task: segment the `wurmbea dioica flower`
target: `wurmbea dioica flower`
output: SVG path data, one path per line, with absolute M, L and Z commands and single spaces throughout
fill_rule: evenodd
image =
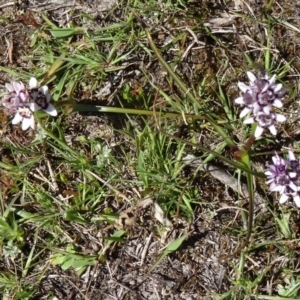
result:
M 244 121 L 244 124 L 258 123 L 255 133 L 255 137 L 256 137 L 260 136 L 263 132 L 265 128 L 268 128 L 270 132 L 274 135 L 278 134 L 277 133 L 277 130 L 274 124 L 275 124 L 276 120 L 278 122 L 284 122 L 286 119 L 286 117 L 280 114 L 273 113 L 271 112 L 267 114 L 261 111 L 260 111 L 253 117 L 249 118 Z
M 6 83 L 5 86 L 8 91 L 8 92 L 4 97 L 2 102 L 3 106 L 7 108 L 11 113 L 14 113 L 19 106 L 27 102 L 29 98 L 29 94 L 24 85 L 22 82 L 13 82 L 11 83 Z
M 12 120 L 12 124 L 22 123 L 22 130 L 27 130 L 30 126 L 33 130 L 35 127 L 33 112 L 42 109 L 46 112 L 52 116 L 57 116 L 57 111 L 51 103 L 50 105 L 51 96 L 46 85 L 38 88 L 38 83 L 36 79 L 32 77 L 29 82 L 29 89 L 27 89 L 22 82 L 14 82 L 5 84 L 7 91 L 2 101 L 2 105 L 7 108 L 10 113 L 15 115 Z
M 31 99 L 33 99 L 34 102 L 30 105 L 31 109 L 34 111 L 41 109 L 42 109 L 50 115 L 53 116 L 57 116 L 57 112 L 55 108 L 51 103 L 50 105 L 51 96 L 48 91 L 48 87 L 47 86 L 43 86 L 39 88 L 38 87 L 38 83 L 36 79 L 35 78 L 31 78 L 29 82 L 30 91 L 30 95 Z
M 244 123 L 248 124 L 256 122 L 258 125 L 254 135 L 258 137 L 262 134 L 265 128 L 268 128 L 273 135 L 277 135 L 277 131 L 274 124 L 277 122 L 283 122 L 287 119 L 283 115 L 272 113 L 273 107 L 280 108 L 283 106 L 282 100 L 286 92 L 283 88 L 282 84 L 275 84 L 275 75 L 270 78 L 267 74 L 261 78 L 257 78 L 253 73 L 248 71 L 247 75 L 249 79 L 249 86 L 239 81 L 238 86 L 243 93 L 243 95 L 235 99 L 235 103 L 245 106 L 240 115 L 241 118 L 252 112 L 254 116 L 245 120 Z
M 12 124 L 15 125 L 20 123 L 21 121 L 22 125 L 21 126 L 22 130 L 27 130 L 30 126 L 33 130 L 35 128 L 35 124 L 33 114 L 29 107 L 23 106 L 23 107 L 21 106 L 17 108 L 17 111 L 13 119 L 12 120 Z
M 298 159 L 297 161 L 293 153 L 294 152 L 289 151 L 289 158 L 286 160 L 282 158 L 277 155 L 272 157 L 273 164 L 269 164 L 269 169 L 265 173 L 267 176 L 267 183 L 271 192 L 279 192 L 280 196 L 279 203 L 285 203 L 291 196 L 298 208 L 300 205 L 300 165 Z

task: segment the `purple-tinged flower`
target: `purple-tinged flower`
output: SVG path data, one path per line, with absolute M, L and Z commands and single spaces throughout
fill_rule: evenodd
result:
M 20 101 L 18 97 L 14 94 L 6 94 L 3 99 L 2 101 L 2 105 L 10 111 L 10 113 L 15 113 L 16 109 L 19 107 L 20 103 Z
M 14 82 L 10 83 L 6 83 L 5 85 L 9 93 L 15 93 L 16 95 L 19 99 L 21 103 L 25 103 L 28 102 L 29 98 L 29 94 L 27 90 L 22 82 Z
M 270 191 L 277 191 L 281 193 L 282 194 L 287 186 L 290 186 L 296 192 L 297 188 L 293 183 L 290 178 L 288 174 L 288 165 L 287 161 L 280 157 L 276 154 L 277 155 L 272 157 L 272 160 L 274 164 L 270 164 L 269 166 L 269 170 L 264 173 L 267 175 L 267 184 L 270 184 Z
M 4 97 L 2 101 L 2 105 L 8 109 L 11 113 L 14 113 L 19 106 L 24 104 L 28 102 L 29 98 L 29 94 L 24 85 L 22 82 L 18 82 L 14 81 L 11 83 L 6 83 L 5 86 L 8 92 L 7 93 Z
M 243 123 L 245 124 L 258 123 L 254 136 L 257 138 L 257 137 L 261 136 L 265 128 L 268 128 L 271 133 L 271 134 L 275 135 L 277 134 L 277 130 L 274 124 L 275 124 L 276 120 L 278 122 L 284 122 L 286 119 L 286 117 L 280 114 L 272 113 L 271 111 L 269 114 L 263 113 L 265 112 L 260 111 L 253 117 L 246 119 Z
M 241 82 L 238 83 L 238 86 L 243 93 L 243 95 L 235 100 L 236 103 L 245 106 L 245 107 L 240 114 L 241 118 L 247 115 L 252 110 L 255 115 L 262 110 L 265 114 L 269 114 L 273 106 L 279 108 L 283 107 L 282 100 L 286 92 L 283 88 L 282 84 L 275 84 L 275 75 L 270 78 L 266 75 L 262 78 L 257 78 L 253 73 L 248 71 L 247 74 L 250 82 L 249 86 Z
M 30 108 L 33 112 L 34 111 L 41 109 L 48 113 L 49 115 L 53 116 L 57 116 L 57 112 L 54 106 L 50 103 L 51 97 L 47 86 L 43 86 L 39 88 L 38 89 L 38 84 L 37 80 L 33 77 L 32 77 L 29 82 L 30 92 L 30 96 L 34 102 L 30 104 Z
M 298 208 L 300 205 L 300 183 L 299 179 L 300 177 L 300 173 L 294 172 L 294 167 L 299 167 L 299 164 L 294 155 L 290 150 L 289 152 L 289 159 L 285 160 L 277 155 L 272 157 L 273 164 L 269 164 L 269 169 L 265 173 L 267 176 L 267 184 L 269 184 L 269 188 L 271 192 L 278 191 L 280 195 L 279 202 L 281 204 L 285 203 L 291 196 Z M 298 164 L 298 166 L 295 165 Z
M 279 199 L 279 203 L 282 204 L 284 204 L 291 196 L 297 207 L 300 207 L 300 203 L 299 188 L 295 191 L 291 188 L 288 186 L 287 186 L 284 191 L 281 195 Z
M 29 82 L 29 90 L 27 90 L 22 82 L 13 81 L 13 82 L 5 84 L 7 91 L 1 103 L 5 107 L 9 110 L 11 114 L 15 114 L 15 115 L 12 121 L 12 124 L 22 123 L 21 128 L 26 131 L 30 126 L 33 130 L 35 126 L 33 113 L 37 110 L 42 109 L 49 114 L 53 116 L 57 116 L 57 112 L 54 106 L 50 104 L 51 96 L 48 90 L 47 86 L 38 87 L 38 83 L 35 78 L 31 78 Z
M 23 130 L 27 130 L 30 126 L 33 130 L 35 127 L 34 117 L 32 112 L 29 108 L 29 107 L 24 106 L 22 107 L 18 107 L 17 111 L 12 121 L 12 124 L 15 125 L 20 123 L 21 121 L 22 123 L 21 127 L 22 129 Z

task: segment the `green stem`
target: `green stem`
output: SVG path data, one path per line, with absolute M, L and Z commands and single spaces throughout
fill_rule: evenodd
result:
M 66 100 L 62 100 L 56 103 L 55 102 L 55 106 L 58 111 L 63 111 L 65 107 L 66 109 L 70 108 L 70 112 L 94 112 L 113 113 L 117 113 L 137 115 L 155 116 L 173 118 L 182 118 L 183 114 L 181 113 L 166 112 L 160 111 L 155 111 L 139 109 L 122 108 L 118 107 L 101 106 L 82 104 L 76 102 L 71 99 Z M 184 114 L 184 117 L 187 119 L 191 118 L 192 119 L 200 119 L 205 120 L 206 118 L 205 116 L 201 115 L 188 114 Z M 38 111 L 38 116 L 42 117 L 48 115 L 42 111 Z
M 115 107 L 99 106 L 87 105 L 79 104 L 75 103 L 73 111 L 78 111 L 82 112 L 86 111 L 90 112 L 95 111 L 95 112 L 116 113 L 121 113 L 137 115 L 143 115 L 152 116 L 157 115 L 165 117 L 174 118 L 182 117 L 182 114 L 177 113 L 167 112 L 157 111 L 157 112 L 146 110 L 137 109 L 121 108 Z M 200 119 L 205 119 L 205 117 L 200 115 L 187 114 L 183 115 L 187 118 Z

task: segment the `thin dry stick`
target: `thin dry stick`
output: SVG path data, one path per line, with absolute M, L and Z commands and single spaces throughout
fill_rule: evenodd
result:
M 5 8 L 10 6 L 14 6 L 15 5 L 14 1 L 10 1 L 12 2 L 8 2 L 4 4 L 0 5 L 0 9 Z
M 152 238 L 152 232 L 147 239 L 146 237 L 146 242 L 143 250 L 141 254 L 141 260 L 140 265 L 142 266 L 144 262 L 149 246 Z

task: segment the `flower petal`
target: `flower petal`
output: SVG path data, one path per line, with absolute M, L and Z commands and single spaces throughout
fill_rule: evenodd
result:
M 282 204 L 286 202 L 289 198 L 289 196 L 285 194 L 282 194 L 279 200 L 279 203 Z
M 35 120 L 33 116 L 30 118 L 30 127 L 33 129 L 35 129 Z
M 267 176 L 271 176 L 274 174 L 272 172 L 268 170 L 269 171 L 265 171 L 264 174 Z
M 247 108 L 246 106 L 241 112 L 240 114 L 240 118 L 242 118 L 246 116 L 250 111 L 251 113 L 251 109 Z
M 240 104 L 244 104 L 244 102 L 243 97 L 239 97 L 233 101 L 235 101 L 235 103 Z
M 268 80 L 270 85 L 274 83 L 276 78 L 276 75 L 274 75 L 269 79 Z
M 238 82 L 238 86 L 243 93 L 244 93 L 251 88 L 247 85 L 241 82 Z
M 297 207 L 300 207 L 300 197 L 297 193 L 297 195 L 293 196 L 293 199 Z
M 292 181 L 291 183 L 290 181 L 289 186 L 292 190 L 296 192 L 298 189 L 298 188 Z
M 17 93 L 21 91 L 21 90 L 25 88 L 22 82 L 12 82 L 12 84 L 14 88 L 14 89 Z
M 296 160 L 296 158 L 294 154 L 290 149 L 288 152 L 289 161 L 290 160 Z
M 273 103 L 272 104 L 274 107 L 281 108 L 283 105 L 282 101 L 278 100 L 280 99 L 275 99 Z
M 268 115 L 270 114 L 271 110 L 271 106 L 267 105 L 263 107 L 263 112 Z
M 286 117 L 280 114 L 276 114 L 276 120 L 279 122 L 285 122 L 286 121 Z
M 53 105 L 52 104 L 48 104 L 48 106 L 44 111 L 48 113 L 49 115 L 53 116 L 57 116 L 57 111 Z
M 275 126 L 274 125 L 270 125 L 272 126 L 269 126 L 269 130 L 271 133 L 271 134 L 275 136 L 277 134 L 277 130 Z
M 252 83 L 256 81 L 257 80 L 256 76 L 252 73 L 253 72 L 247 71 L 247 75 L 249 79 Z
M 35 102 L 34 103 L 30 103 L 29 106 L 30 110 L 33 112 L 34 112 L 41 109 Z
M 9 93 L 10 92 L 14 92 L 15 90 L 12 84 L 10 83 L 6 83 L 5 86 Z
M 34 89 L 38 88 L 38 83 L 36 78 L 32 77 L 31 77 L 29 81 L 29 85 L 30 89 Z
M 252 118 L 249 118 L 243 121 L 244 124 L 250 124 L 255 123 L 254 117 L 250 117 Z
M 23 117 L 18 113 L 16 113 L 16 114 L 12 120 L 12 124 L 15 125 L 19 123 L 23 120 Z
M 277 92 L 283 88 L 283 86 L 280 82 L 279 84 L 277 84 L 273 87 L 273 91 L 276 93 Z
M 23 118 L 22 125 L 21 127 L 23 131 L 27 130 L 29 128 L 31 124 L 31 118 Z
M 278 191 L 279 193 L 282 189 L 282 186 L 279 186 L 274 183 L 272 185 L 271 183 L 269 190 L 272 192 Z
M 48 94 L 48 86 L 41 86 L 43 87 L 39 87 L 41 88 L 39 89 L 44 95 Z
M 255 135 L 254 133 L 255 138 L 257 138 L 262 135 L 262 134 L 264 130 L 264 128 L 260 126 L 257 126 L 256 130 L 255 131 Z

